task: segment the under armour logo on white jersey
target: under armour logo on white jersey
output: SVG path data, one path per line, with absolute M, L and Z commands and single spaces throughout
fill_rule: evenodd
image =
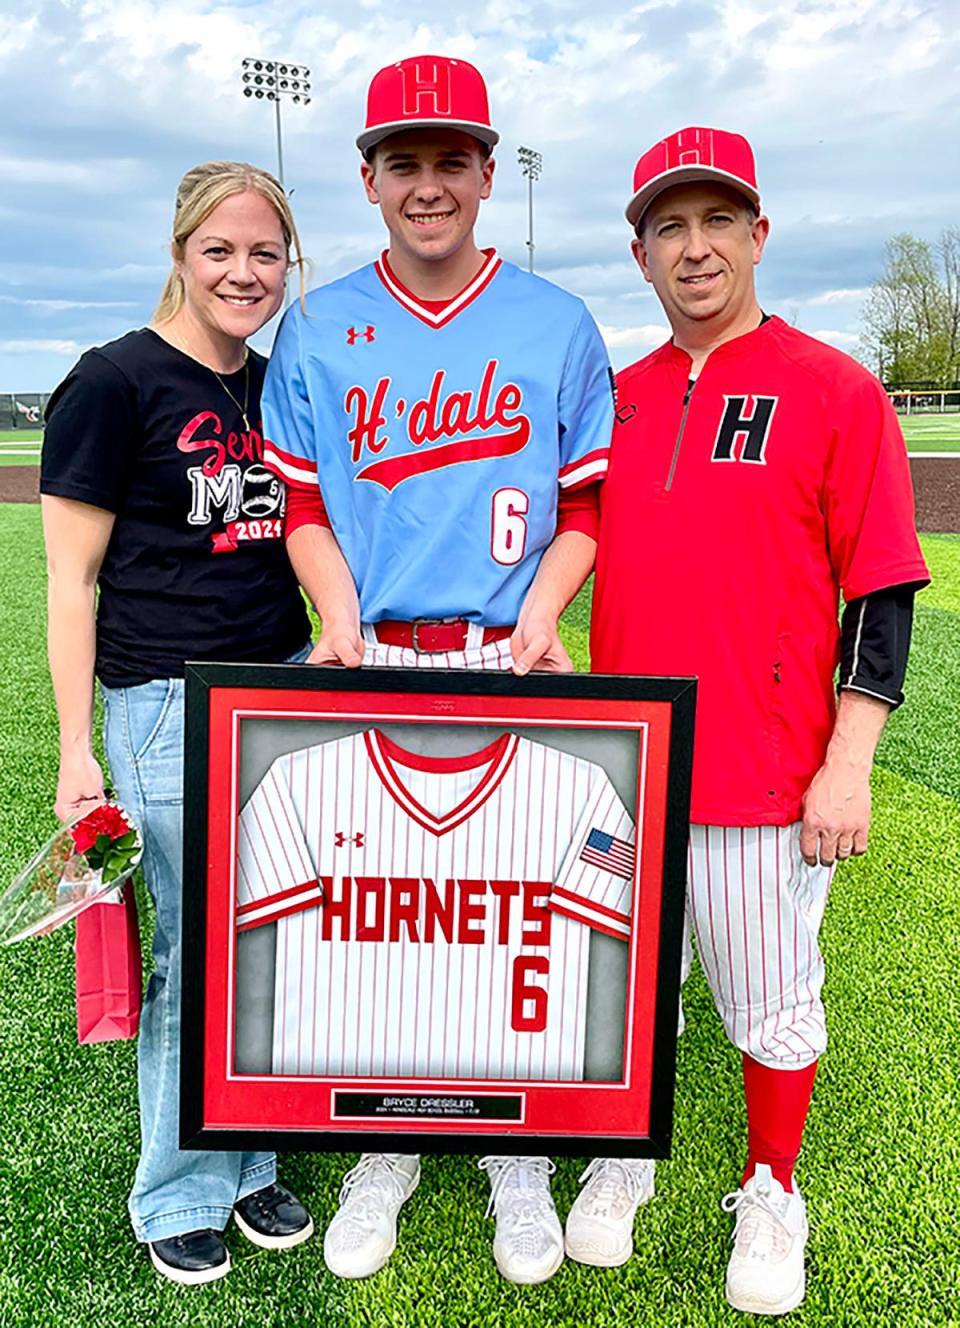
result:
M 374 342 L 375 338 L 375 329 L 374 325 L 367 325 L 362 330 L 355 327 L 351 327 L 346 330 L 347 344 L 352 347 L 361 339 L 368 343 Z
M 450 115 L 450 66 L 417 62 L 401 66 L 403 82 L 403 115 L 419 115 L 431 110 L 437 115 Z
M 779 398 L 771 396 L 724 396 L 726 405 L 716 436 L 711 460 L 716 461 L 740 461 L 765 465 L 765 452 L 773 416 Z M 741 441 L 740 455 L 736 455 L 736 447 Z
M 351 835 L 347 835 L 343 832 L 337 831 L 335 835 L 334 843 L 337 848 L 344 847 L 349 841 L 355 848 L 362 848 L 364 844 L 364 832 L 357 832 Z

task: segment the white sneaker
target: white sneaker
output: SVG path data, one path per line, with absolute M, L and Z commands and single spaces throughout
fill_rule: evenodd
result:
M 514 1283 L 533 1284 L 546 1281 L 557 1271 L 563 1259 L 564 1248 L 562 1231 L 549 1188 L 549 1177 L 556 1168 L 548 1158 L 520 1156 L 486 1156 L 477 1165 L 489 1175 L 491 1193 L 486 1215 L 496 1215 L 496 1230 L 493 1251 L 496 1264 L 503 1277 Z
M 579 1177 L 583 1185 L 567 1217 L 565 1243 L 566 1255 L 579 1262 L 602 1267 L 615 1267 L 626 1263 L 633 1251 L 633 1225 L 637 1207 L 654 1196 L 655 1163 L 649 1159 L 598 1158 L 592 1161 Z
M 373 1274 L 384 1266 L 395 1249 L 397 1216 L 400 1208 L 417 1187 L 420 1177 L 419 1156 L 364 1153 L 356 1166 L 345 1175 L 339 1196 L 340 1206 L 326 1230 L 324 1241 L 324 1258 L 327 1266 L 337 1277 L 362 1278 Z
M 745 1185 L 722 1199 L 723 1210 L 737 1213 L 733 1250 L 727 1268 L 725 1294 L 730 1305 L 741 1311 L 764 1315 L 784 1314 L 799 1306 L 805 1295 L 804 1249 L 808 1233 L 805 1205 L 799 1191 L 788 1193 L 773 1176 L 768 1165 L 760 1164 Z

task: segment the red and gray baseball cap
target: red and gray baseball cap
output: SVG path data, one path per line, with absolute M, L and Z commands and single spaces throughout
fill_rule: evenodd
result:
M 654 199 L 665 190 L 677 184 L 710 181 L 726 184 L 738 190 L 759 212 L 760 202 L 753 151 L 747 139 L 740 135 L 722 130 L 702 127 L 688 127 L 672 134 L 655 144 L 637 162 L 634 173 L 634 193 L 626 209 L 627 220 L 635 226 Z
M 411 128 L 436 127 L 452 128 L 468 133 L 492 148 L 499 140 L 499 134 L 491 127 L 487 92 L 482 76 L 474 66 L 463 60 L 431 55 L 423 55 L 408 58 L 383 68 L 374 77 L 368 90 L 366 124 L 356 141 L 364 156 L 378 142 L 394 133 Z

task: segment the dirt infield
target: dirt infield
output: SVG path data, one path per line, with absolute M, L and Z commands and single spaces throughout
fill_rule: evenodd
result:
M 911 458 L 911 468 L 916 499 L 918 528 L 921 532 L 934 533 L 943 532 L 960 533 L 960 456 L 939 458 Z M 0 502 L 38 502 L 39 466 L 0 466 Z
M 0 467 L 0 502 L 14 502 L 19 503 L 39 501 L 39 465 L 12 465 Z
M 917 526 L 922 533 L 960 533 L 960 457 L 950 457 L 912 458 L 910 462 L 916 500 Z

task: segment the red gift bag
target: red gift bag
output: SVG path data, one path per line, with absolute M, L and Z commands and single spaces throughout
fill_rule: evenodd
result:
M 132 882 L 128 880 L 121 890 L 92 905 L 81 913 L 76 920 L 76 1001 L 78 1036 L 80 1044 L 134 1038 L 138 1032 L 142 993 L 142 962 L 135 899 Z

